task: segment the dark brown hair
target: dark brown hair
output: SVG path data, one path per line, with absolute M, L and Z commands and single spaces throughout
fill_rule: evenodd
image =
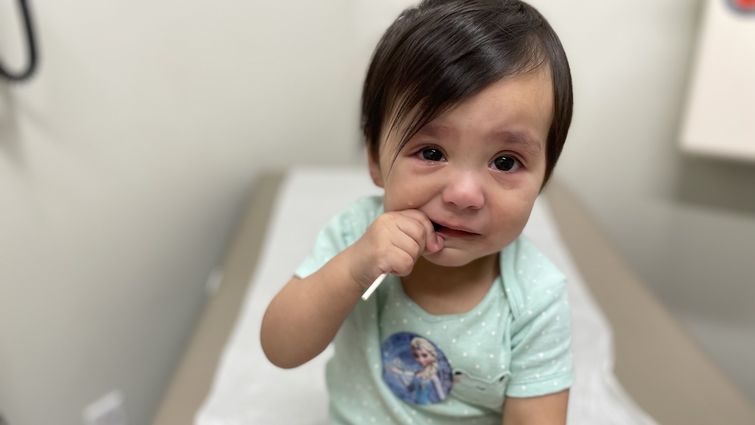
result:
M 383 35 L 376 48 L 364 82 L 362 97 L 361 126 L 369 152 L 377 158 L 384 124 L 389 118 L 392 130 L 400 119 L 405 126 L 397 152 L 425 125 L 445 111 L 480 92 L 487 86 L 508 76 L 529 72 L 544 66 L 550 66 L 554 97 L 554 110 L 546 147 L 546 170 L 543 185 L 547 182 L 563 148 L 571 121 L 573 98 L 569 65 L 560 40 L 543 16 L 531 6 L 520 0 L 424 0 L 418 6 L 404 10 Z

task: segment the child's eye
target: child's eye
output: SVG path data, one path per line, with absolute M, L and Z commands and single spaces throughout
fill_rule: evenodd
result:
M 519 161 L 515 157 L 506 155 L 501 155 L 493 160 L 492 165 L 497 170 L 505 172 L 509 172 L 516 171 L 521 165 Z
M 430 161 L 443 161 L 443 153 L 439 149 L 435 148 L 423 148 L 419 153 L 420 157 L 425 160 Z

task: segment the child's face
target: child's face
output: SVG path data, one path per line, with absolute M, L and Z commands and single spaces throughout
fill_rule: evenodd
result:
M 527 221 L 543 182 L 546 166 L 546 140 L 552 117 L 553 95 L 549 71 L 545 66 L 535 72 L 509 77 L 492 84 L 476 95 L 436 118 L 411 139 L 393 161 L 400 137 L 393 131 L 381 140 L 379 158 L 370 158 L 370 172 L 374 182 L 384 189 L 385 211 L 419 209 L 442 228 L 437 231 L 445 240 L 444 248 L 436 253 L 424 255 L 433 264 L 450 267 L 466 265 L 472 261 L 496 253 L 518 237 Z

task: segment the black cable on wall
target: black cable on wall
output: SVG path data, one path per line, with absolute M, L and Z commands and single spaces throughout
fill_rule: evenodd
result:
M 37 55 L 36 42 L 27 0 L 18 0 L 21 15 L 23 22 L 23 27 L 25 34 L 27 43 L 28 57 L 29 61 L 27 67 L 18 73 L 13 73 L 5 69 L 1 60 L 0 61 L 0 77 L 13 81 L 23 81 L 29 79 L 33 74 L 37 67 Z

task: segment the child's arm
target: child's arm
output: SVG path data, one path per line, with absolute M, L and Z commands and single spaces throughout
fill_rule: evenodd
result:
M 569 390 L 565 390 L 560 392 L 543 396 L 521 398 L 507 397 L 503 409 L 503 415 L 502 424 L 509 425 L 562 425 L 566 424 Z
M 409 274 L 420 255 L 426 252 L 436 252 L 442 248 L 442 239 L 434 233 L 432 224 L 425 214 L 417 210 L 405 210 L 386 213 L 377 218 L 360 239 L 332 259 L 316 272 L 304 279 L 292 278 L 274 298 L 268 307 L 263 318 L 260 336 L 263 350 L 270 361 L 280 367 L 289 368 L 301 365 L 322 352 L 333 339 L 341 325 L 360 298 L 361 294 L 377 276 L 383 273 L 391 273 L 401 276 Z

